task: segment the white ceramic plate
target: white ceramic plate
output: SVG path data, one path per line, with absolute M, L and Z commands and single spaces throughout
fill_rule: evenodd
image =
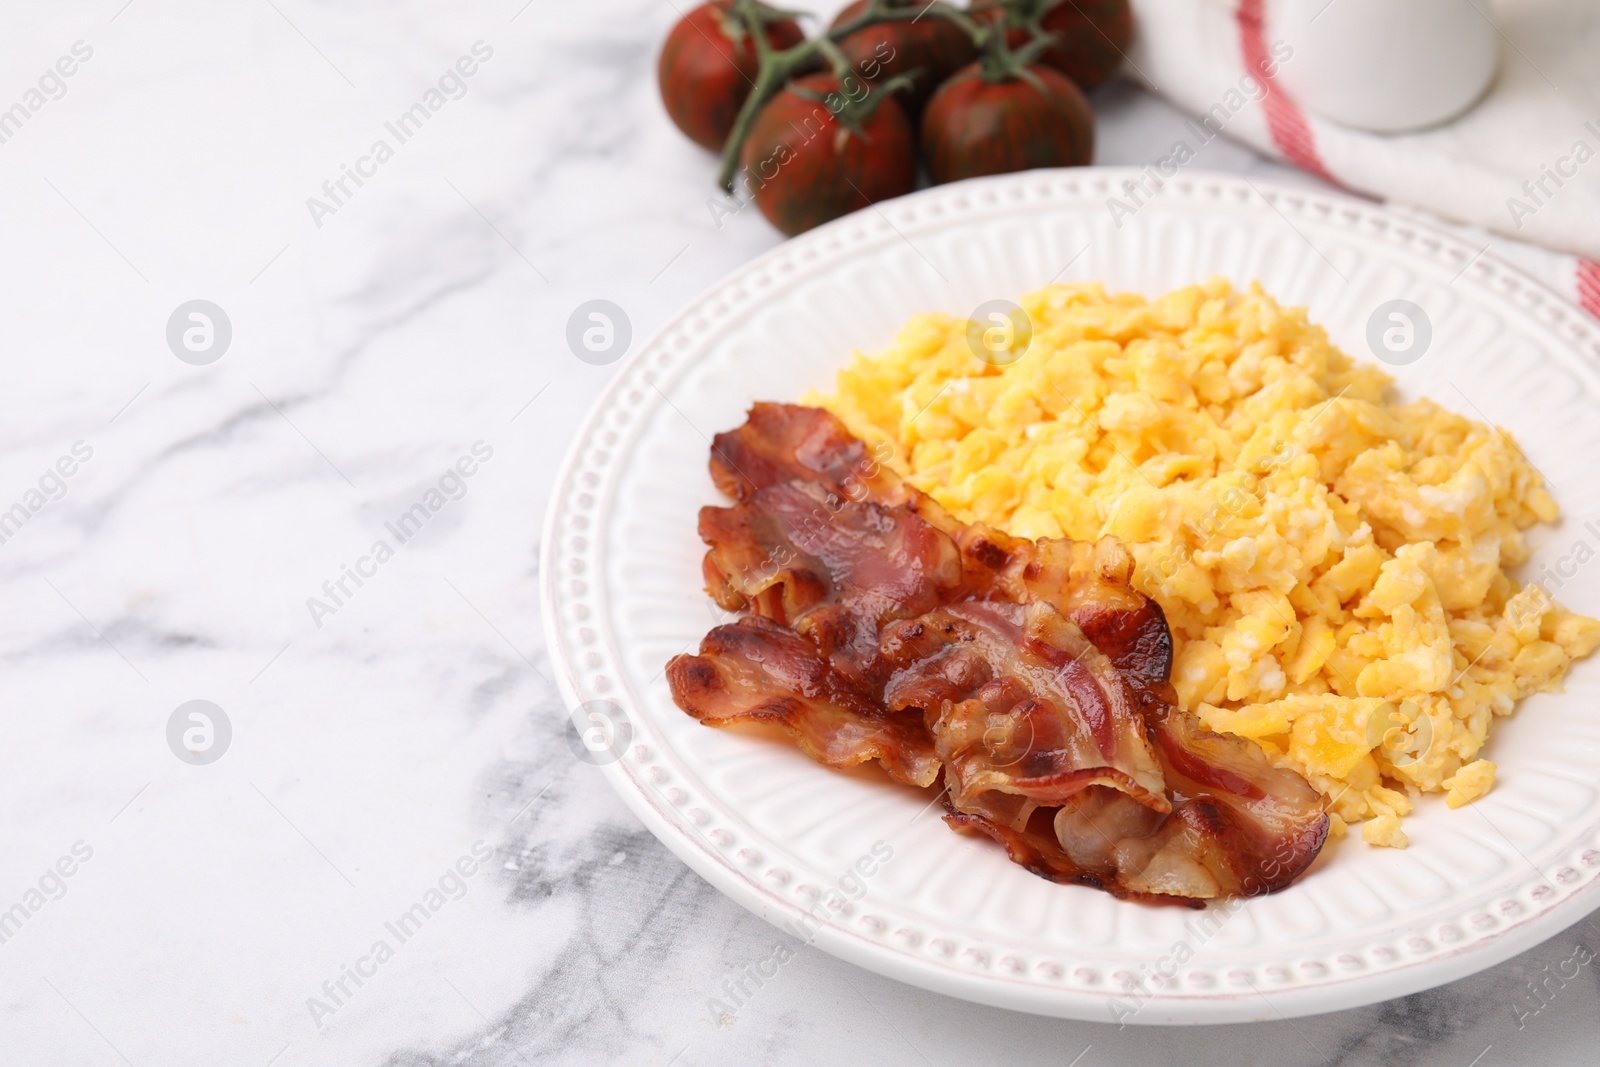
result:
M 1499 726 L 1487 754 L 1500 763 L 1500 783 L 1486 799 L 1455 812 L 1429 797 L 1406 823 L 1410 850 L 1369 849 L 1355 836 L 1329 846 L 1310 873 L 1285 892 L 1207 913 L 1123 903 L 1101 892 L 1051 884 L 1010 863 L 995 844 L 951 833 L 919 792 L 891 784 L 873 769 L 843 774 L 815 764 L 785 743 L 701 726 L 673 706 L 661 667 L 723 619 L 702 591 L 696 509 L 719 499 L 705 473 L 709 434 L 738 425 L 754 399 L 790 400 L 828 382 L 855 349 L 879 349 L 911 314 L 926 309 L 966 315 L 989 298 L 1014 297 L 1055 280 L 1092 280 L 1152 295 L 1220 273 L 1240 286 L 1257 278 L 1284 303 L 1305 305 L 1345 351 L 1367 359 L 1367 318 L 1388 299 L 1414 300 L 1432 320 L 1432 346 L 1420 361 L 1396 369 L 1402 391 L 1507 427 L 1548 479 L 1568 518 L 1541 532 L 1529 576 L 1570 556 L 1575 542 L 1600 543 L 1583 524 L 1600 513 L 1600 326 L 1537 282 L 1458 239 L 1359 201 L 1213 175 L 1182 175 L 1118 226 L 1106 206 L 1134 171 L 1038 171 L 935 188 L 856 214 L 789 242 L 734 274 L 674 319 L 622 367 L 573 445 L 549 508 L 543 546 L 544 622 L 569 707 L 609 700 L 626 716 L 624 753 L 604 773 L 645 824 L 688 865 L 736 901 L 780 927 L 813 912 L 830 920 L 798 929 L 823 950 L 903 982 L 1005 1008 L 1092 1020 L 1172 1024 L 1246 1021 L 1337 1010 L 1425 989 L 1482 969 L 1550 937 L 1600 904 L 1600 662 L 1580 663 L 1562 694 L 1536 695 Z M 1557 595 L 1577 610 L 1600 611 L 1600 563 L 1567 578 Z

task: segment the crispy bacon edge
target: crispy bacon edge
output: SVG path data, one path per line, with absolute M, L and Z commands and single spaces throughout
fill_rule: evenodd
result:
M 786 627 L 760 616 L 748 616 L 715 628 L 702 641 L 698 655 L 679 655 L 667 663 L 666 676 L 680 708 L 707 725 L 727 725 L 740 720 L 769 723 L 783 728 L 806 755 L 829 766 L 846 767 L 876 759 L 893 779 L 923 788 L 935 783 L 941 767 L 917 717 L 892 713 L 862 694 L 849 680 L 828 664 L 810 641 Z

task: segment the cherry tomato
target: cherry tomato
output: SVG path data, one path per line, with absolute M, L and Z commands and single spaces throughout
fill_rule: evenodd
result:
M 1044 13 L 1040 20 L 1041 29 L 1056 35 L 1058 39 L 1038 60 L 1064 73 L 1086 92 L 1104 82 L 1117 70 L 1133 38 L 1134 21 L 1128 0 L 1060 0 L 1057 4 Z M 1015 50 L 1032 38 L 1025 29 L 1012 29 L 1007 36 L 1007 44 Z M 979 20 L 992 21 L 999 17 L 999 8 L 974 13 Z
M 669 32 L 658 61 L 658 82 L 665 107 L 674 124 L 692 140 L 713 151 L 720 151 L 753 84 L 758 70 L 758 55 L 754 40 L 727 16 L 732 0 L 713 0 L 689 11 Z M 790 48 L 805 39 L 799 24 L 790 19 L 766 24 L 766 38 L 776 50 Z
M 870 82 L 880 82 L 900 74 L 912 74 L 915 80 L 912 86 L 898 93 L 896 98 L 914 120 L 938 85 L 950 75 L 978 57 L 969 34 L 952 21 L 929 14 L 915 19 L 885 22 L 859 30 L 839 42 L 855 73 Z M 831 25 L 836 28 L 858 17 L 868 6 L 870 0 L 858 0 L 841 11 Z M 926 6 L 926 0 L 897 0 L 889 6 L 917 10 Z
M 976 62 L 946 81 L 929 102 L 921 122 L 922 142 L 931 177 L 936 184 L 977 176 L 1045 167 L 1085 165 L 1092 162 L 1094 119 L 1086 98 L 1071 80 L 1052 68 L 1037 63 L 1024 69 L 1033 79 L 1018 77 L 994 83 L 985 81 Z
M 791 236 L 868 205 L 909 192 L 915 183 L 915 150 L 912 126 L 902 107 L 893 99 L 852 76 L 842 83 L 830 73 L 816 73 L 799 78 L 768 102 L 757 116 L 741 154 L 741 164 L 759 210 L 779 229 Z M 856 133 L 840 122 L 839 111 L 846 100 L 872 111 L 859 121 L 861 133 Z M 820 94 L 824 99 L 811 99 L 806 93 Z

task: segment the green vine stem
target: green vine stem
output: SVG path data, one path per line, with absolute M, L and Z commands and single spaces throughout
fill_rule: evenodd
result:
M 1031 38 L 1018 49 L 1008 47 L 1005 31 L 991 34 L 986 41 L 980 43 L 979 72 L 984 81 L 993 84 L 1021 79 L 1028 82 L 1042 91 L 1044 87 L 1036 75 L 1027 68 L 1058 40 L 1057 35 L 1041 29 L 1036 17 L 1022 27 L 1030 32 Z
M 838 46 L 840 41 L 861 30 L 881 23 L 916 20 L 927 15 L 952 21 L 968 33 L 981 54 L 1004 49 L 1006 20 L 985 26 L 971 18 L 971 12 L 959 10 L 940 0 L 921 8 L 888 8 L 888 0 L 870 0 L 867 8 L 856 18 L 787 49 L 773 50 L 764 31 L 767 23 L 793 17 L 795 13 L 783 11 L 756 0 L 735 0 L 728 14 L 740 32 L 750 32 L 757 50 L 759 67 L 754 86 L 739 112 L 723 150 L 718 181 L 725 193 L 734 194 L 740 153 L 761 108 L 798 75 L 811 71 L 823 60 L 841 80 L 852 72 L 848 60 Z M 984 10 L 988 5 L 983 5 L 972 10 Z

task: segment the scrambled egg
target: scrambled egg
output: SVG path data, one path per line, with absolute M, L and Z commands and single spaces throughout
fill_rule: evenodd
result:
M 1522 531 L 1559 513 L 1541 478 L 1504 433 L 1423 400 L 1401 406 L 1390 399 L 1387 374 L 1342 354 L 1299 308 L 1282 308 L 1256 284 L 1246 293 L 1214 280 L 1151 300 L 1090 285 L 1056 285 L 1023 297 L 1032 336 L 941 315 L 919 315 L 882 354 L 857 356 L 838 376 L 836 394 L 805 398 L 835 412 L 868 444 L 889 443 L 899 471 L 959 517 L 1028 537 L 1121 538 L 1137 558 L 1136 583 L 1164 607 L 1176 644 L 1173 680 L 1182 704 L 1213 728 L 1250 738 L 1281 764 L 1297 769 L 1330 798 L 1336 834 L 1360 820 L 1368 844 L 1405 847 L 1400 820 L 1422 792 L 1444 792 L 1454 808 L 1490 790 L 1496 765 L 1478 757 L 1494 720 L 1531 692 L 1556 687 L 1571 662 L 1600 645 L 1600 622 L 1565 610 L 1538 584 L 1521 585 L 1506 573 L 1529 557 Z

